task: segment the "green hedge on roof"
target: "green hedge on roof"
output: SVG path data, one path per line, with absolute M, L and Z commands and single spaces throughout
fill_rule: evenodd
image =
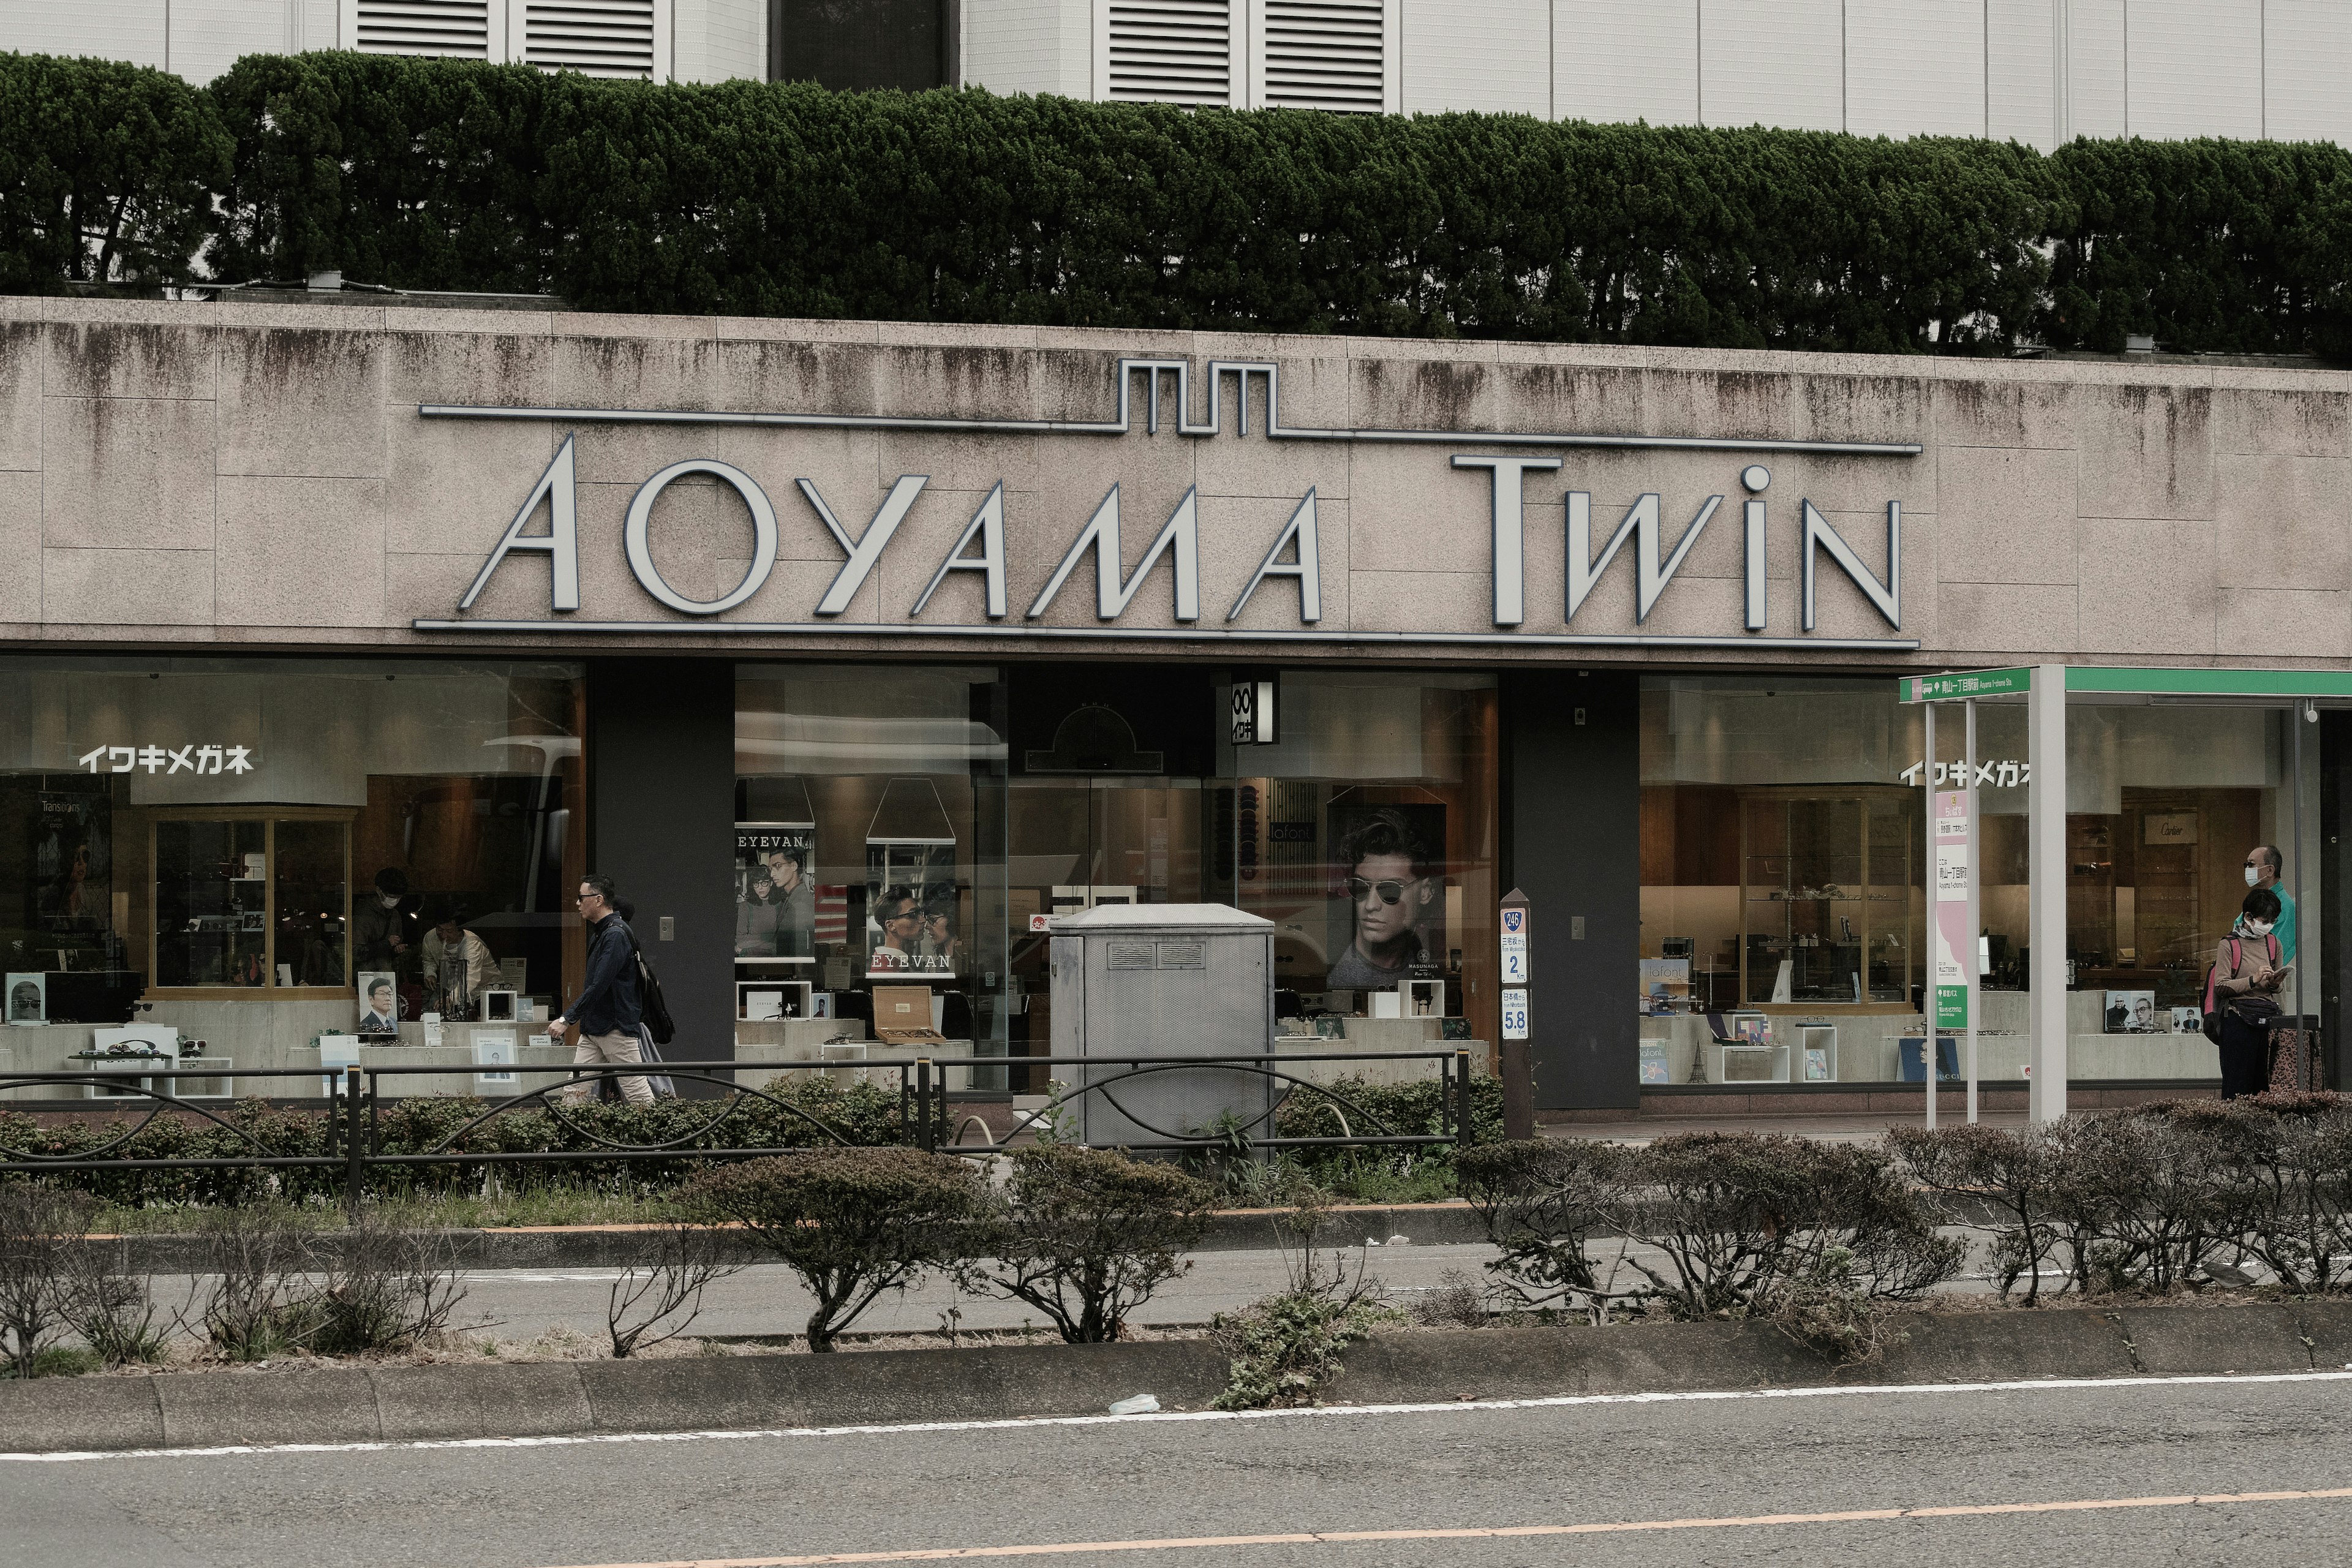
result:
M 1993 141 L 1547 122 L 1511 115 L 1355 117 L 1292 110 L 1209 111 L 961 91 L 838 93 L 800 84 L 646 85 L 504 67 L 332 53 L 249 57 L 202 90 L 163 73 L 110 62 L 0 55 L 0 288 L 27 292 L 88 279 L 149 286 L 198 277 L 288 279 L 323 270 L 412 289 L 552 292 L 591 310 L 1442 337 L 1883 353 L 2003 353 L 2021 342 L 2113 351 L 2142 332 L 2173 352 L 2352 353 L 2352 158 L 2332 143 L 2078 142 L 2051 155 Z

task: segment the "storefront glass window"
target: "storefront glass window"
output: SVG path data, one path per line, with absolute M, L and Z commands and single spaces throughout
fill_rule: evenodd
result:
M 1906 740 L 1916 721 L 1895 703 L 1893 679 L 1653 676 L 1643 680 L 1641 841 L 1641 1075 L 1645 1085 L 1895 1080 L 1909 1037 L 1916 1056 L 1921 967 L 1921 795 Z
M 2074 705 L 2068 711 L 2066 858 L 2069 1072 L 2074 1079 L 2200 1079 L 2219 1077 L 2219 1055 L 2196 1021 L 2205 972 L 2242 911 L 2249 861 L 2279 868 L 2275 893 L 2294 910 L 2279 932 L 2291 958 L 2320 952 L 2317 827 L 2319 751 L 2316 725 L 2303 726 L 2302 830 L 2295 829 L 2294 717 L 2286 711 L 2250 707 Z M 2318 1013 L 2315 991 L 2290 983 L 2277 996 L 2286 1012 Z
M 320 1034 L 352 1034 L 376 1005 L 379 1040 L 420 1045 L 427 1011 L 456 1020 L 475 1016 L 479 994 L 444 994 L 426 937 L 445 921 L 472 934 L 507 989 L 553 1005 L 577 983 L 579 940 L 564 892 L 581 872 L 581 678 L 577 666 L 423 661 L 28 658 L 0 662 L 0 944 L 10 976 L 11 1022 L 41 1026 L 6 1038 L 16 1069 L 67 1068 L 126 1027 L 245 1069 L 297 1065 Z
M 1234 743 L 1229 727 L 1218 741 L 1219 774 L 1202 816 L 1204 881 L 1213 898 L 1275 921 L 1277 983 L 1298 1021 L 1312 1028 L 1318 1015 L 1371 1021 L 1420 1015 L 1454 1020 L 1453 1036 L 1491 1043 L 1497 1039 L 1495 952 L 1497 767 L 1496 684 L 1492 675 L 1436 672 L 1283 670 L 1276 692 L 1272 742 Z M 1373 1039 L 1378 1030 L 1343 1024 L 1349 1039 Z M 1231 712 L 1232 687 L 1216 691 L 1217 713 Z
M 736 1031 L 739 1059 L 818 1062 L 836 1027 L 814 1014 L 853 1018 L 970 1043 L 974 1055 L 1003 1055 L 1005 1024 L 994 1001 L 1004 970 L 1003 689 L 990 668 L 787 665 L 741 665 L 736 680 Z M 927 990 L 929 1016 L 874 1017 L 876 986 L 893 1003 Z M 878 1055 L 909 1055 L 915 1044 L 877 1034 Z

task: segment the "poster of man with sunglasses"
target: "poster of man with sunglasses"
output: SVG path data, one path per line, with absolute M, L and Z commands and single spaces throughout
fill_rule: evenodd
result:
M 1436 896 L 1444 876 L 1444 806 L 1433 804 L 1380 806 L 1333 805 L 1329 809 L 1328 826 L 1335 847 L 1334 870 L 1345 905 L 1344 918 L 1334 918 L 1334 939 L 1347 938 L 1327 975 L 1328 990 L 1391 990 L 1419 973 L 1434 973 L 1435 955 L 1444 952 L 1443 905 Z

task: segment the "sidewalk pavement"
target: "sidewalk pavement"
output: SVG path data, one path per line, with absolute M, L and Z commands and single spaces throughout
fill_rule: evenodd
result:
M 1538 1133 L 1548 1138 L 1594 1139 L 1641 1144 L 1673 1134 L 1699 1131 L 1785 1133 L 1831 1142 L 1873 1142 L 1895 1126 L 1924 1125 L 1924 1109 L 1906 1115 L 1869 1112 L 1800 1116 L 1784 1114 L 1726 1115 L 1629 1116 L 1620 1120 L 1539 1123 Z M 2022 1110 L 1983 1111 L 1978 1120 L 1984 1124 L 2014 1129 L 2026 1125 L 2026 1115 Z M 1967 1120 L 1946 1110 L 1939 1117 L 1939 1125 L 1955 1125 Z

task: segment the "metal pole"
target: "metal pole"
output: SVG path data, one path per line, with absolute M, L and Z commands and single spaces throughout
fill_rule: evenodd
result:
M 2051 664 L 2033 667 L 2028 702 L 2029 847 L 2031 1060 L 2030 1118 L 2033 1122 L 2053 1122 L 2066 1116 L 2068 1058 L 2066 964 L 2066 668 Z
M 347 1065 L 344 1084 L 346 1124 L 346 1158 L 345 1197 L 347 1209 L 353 1222 L 359 1218 L 362 1198 L 363 1173 L 363 1153 L 360 1121 L 361 1069 L 356 1064 Z
M 2289 710 L 2288 722 L 2294 737 L 2292 746 L 2294 824 L 2285 837 L 2290 847 L 2283 848 L 2291 868 L 2293 895 L 2296 907 L 2296 952 L 2290 956 L 2292 965 L 2289 981 L 2293 1001 L 2293 1024 L 2304 1047 L 2306 1059 L 2315 1059 L 2316 1054 L 2305 1026 L 2300 998 L 2303 928 L 2303 886 L 2300 873 L 2304 847 L 2304 814 L 2302 792 L 2304 703 L 2297 700 Z M 2298 1089 L 2313 1088 L 2309 1082 L 2298 1080 Z
M 1466 1147 L 1475 1143 L 1475 1137 L 1472 1116 L 1473 1101 L 1470 1053 L 1466 1050 L 1456 1050 L 1454 1060 L 1455 1100 L 1455 1136 L 1457 1147 Z
M 1937 1128 L 1938 1088 L 1937 980 L 1938 920 L 1937 787 L 1936 783 L 1936 704 L 1932 700 L 1923 703 L 1923 758 L 1921 773 L 1925 850 L 1922 865 L 1924 959 L 1923 988 L 1923 1075 L 1926 1095 L 1926 1128 L 1932 1132 Z
M 1965 977 L 1967 1012 L 1965 1054 L 1966 1121 L 1972 1125 L 1979 1120 L 1979 1070 L 1978 1049 L 1980 1002 L 1981 918 L 1979 905 L 1979 868 L 1985 854 L 1979 808 L 1976 774 L 1977 734 L 1977 706 L 1974 698 L 1964 701 L 1963 784 L 1968 836 L 1967 950 L 1961 960 Z
M 919 1125 L 918 1146 L 927 1151 L 934 1149 L 934 1133 L 930 1106 L 931 1086 L 931 1060 L 928 1058 L 919 1058 L 916 1066 L 916 1108 Z

